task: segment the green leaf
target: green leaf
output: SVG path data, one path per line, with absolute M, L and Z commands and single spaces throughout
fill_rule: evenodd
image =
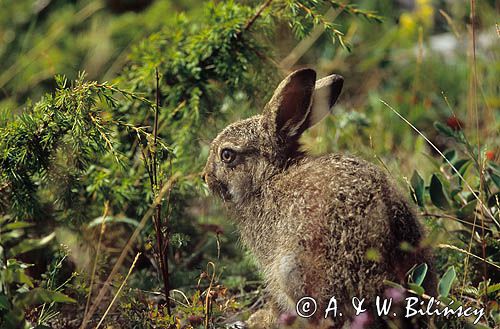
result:
M 461 289 L 461 293 L 469 295 L 475 297 L 473 298 L 478 298 L 479 294 L 479 292 L 477 288 L 472 286 L 466 286 Z
M 424 207 L 424 194 L 425 190 L 424 181 L 415 169 L 413 173 L 412 177 L 410 182 L 414 193 L 413 198 L 417 205 L 421 207 Z
M 4 310 L 9 309 L 10 305 L 9 301 L 6 295 L 1 294 L 0 297 L 0 310 Z
M 453 266 L 450 266 L 446 272 L 440 280 L 438 285 L 438 289 L 439 295 L 443 297 L 447 297 L 448 296 L 451 289 L 453 283 L 456 278 L 456 274 L 455 270 Z
M 414 291 L 416 294 L 420 296 L 424 294 L 425 293 L 425 289 L 422 287 L 414 283 L 409 283 L 408 285 L 410 289 Z
M 500 165 L 497 164 L 493 162 L 488 162 L 488 168 L 492 170 L 497 173 L 500 173 Z
M 454 131 L 449 127 L 445 125 L 440 122 L 434 122 L 434 125 L 435 129 L 443 135 L 449 137 L 456 138 L 456 135 Z
M 13 282 L 25 284 L 31 288 L 35 287 L 34 286 L 32 282 L 30 277 L 24 272 L 24 269 L 19 269 L 14 271 L 13 270 L 12 277 Z
M 435 169 L 439 171 L 441 167 L 441 163 L 438 161 L 432 156 L 428 154 L 424 153 L 421 154 L 429 161 L 429 162 Z
M 469 159 L 460 159 L 454 162 L 453 163 L 454 168 L 462 175 L 461 169 L 465 168 L 471 163 Z M 452 174 L 455 175 L 457 174 L 454 169 L 453 171 L 452 169 Z
M 455 150 L 453 149 L 449 150 L 444 153 L 445 158 L 450 162 L 453 162 L 456 158 L 457 155 Z M 443 162 L 446 163 L 446 161 L 447 160 L 443 159 Z
M 2 229 L 2 231 L 7 231 L 24 228 L 29 227 L 34 225 L 31 223 L 19 221 L 19 222 L 10 223 L 5 225 Z
M 494 284 L 490 286 L 488 286 L 487 291 L 488 294 L 493 293 L 500 290 L 500 283 L 495 283 L 497 284 Z
M 399 289 L 403 291 L 405 290 L 403 286 L 399 284 L 389 280 L 384 280 L 384 284 L 391 287 Z
M 461 219 L 466 219 L 472 216 L 477 205 L 477 199 L 475 199 L 473 200 L 462 207 L 457 211 L 457 217 Z
M 453 189 L 450 193 L 451 200 L 452 199 L 454 199 L 458 194 L 462 192 L 462 189 L 460 188 L 457 188 Z
M 443 304 L 449 305 L 451 303 L 452 299 L 448 297 L 439 296 L 438 300 L 439 299 Z
M 498 188 L 500 188 L 500 176 L 499 176 L 496 174 L 492 172 L 489 173 L 489 174 L 492 180 L 497 187 Z
M 494 207 L 500 205 L 500 192 L 497 192 L 489 197 L 488 202 L 488 207 Z
M 13 230 L 6 233 L 3 233 L 0 235 L 2 243 L 5 243 L 11 240 L 13 240 L 17 239 L 22 236 L 23 236 L 24 232 L 23 230 L 19 229 L 17 230 Z
M 47 236 L 39 239 L 27 239 L 22 241 L 17 245 L 10 249 L 8 255 L 11 257 L 36 249 L 41 248 L 48 244 L 55 236 L 55 231 Z
M 460 169 L 458 169 L 459 172 L 462 177 L 465 177 L 467 171 L 472 163 L 473 162 L 469 161 L 460 166 Z M 460 181 L 459 181 L 461 185 L 463 183 L 461 179 Z
M 453 310 L 457 310 L 461 305 L 462 307 L 462 302 L 452 297 L 446 297 L 440 296 L 439 299 L 442 303 L 442 305 L 448 305 L 448 309 L 449 308 Z M 453 300 L 453 304 L 452 302 Z
M 22 293 L 17 295 L 14 300 L 14 304 L 21 309 L 25 309 L 30 306 L 37 305 L 45 303 L 53 303 L 51 302 L 60 303 L 75 303 L 77 301 L 59 292 L 53 291 L 48 290 L 43 288 L 36 288 L 24 293 Z
M 450 205 L 448 200 L 444 192 L 443 186 L 441 182 L 438 177 L 434 173 L 431 178 L 431 180 L 429 192 L 432 203 L 437 207 L 441 209 L 449 209 Z
M 428 268 L 427 264 L 425 263 L 421 263 L 423 264 L 418 265 L 413 271 L 411 276 L 412 280 L 416 285 L 421 286 L 425 278 Z
M 17 259 L 9 258 L 11 259 L 7 259 L 7 268 L 12 269 L 25 269 L 33 266 L 33 264 L 28 264 L 17 260 Z

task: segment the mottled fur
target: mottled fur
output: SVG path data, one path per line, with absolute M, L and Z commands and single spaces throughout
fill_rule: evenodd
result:
M 412 209 L 382 170 L 372 164 L 354 157 L 340 155 L 308 156 L 300 151 L 298 140 L 302 132 L 326 116 L 340 93 L 343 80 L 340 76 L 331 76 L 315 84 L 315 72 L 307 69 L 294 72 L 281 83 L 262 114 L 229 125 L 213 140 L 205 171 L 205 178 L 209 188 L 223 200 L 238 225 L 243 243 L 253 252 L 263 273 L 275 308 L 282 311 L 294 311 L 297 300 L 306 295 L 316 297 L 321 308 L 326 308 L 330 296 L 335 295 L 340 301 L 349 303 L 353 296 L 365 297 L 370 301 L 377 295 L 383 295 L 385 279 L 400 282 L 404 281 L 405 274 L 413 265 L 427 260 L 424 252 L 407 253 L 400 249 L 401 242 L 406 241 L 417 248 L 423 237 L 423 232 Z M 221 161 L 221 153 L 225 148 L 234 151 L 235 157 L 229 164 Z M 378 250 L 380 261 L 367 260 L 366 254 L 369 249 Z M 272 324 L 264 324 L 262 328 L 271 328 Z M 343 322 L 336 319 L 336 328 Z

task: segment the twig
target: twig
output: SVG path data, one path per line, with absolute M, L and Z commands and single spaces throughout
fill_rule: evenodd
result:
M 132 247 L 132 243 L 136 240 L 146 223 L 152 215 L 155 209 L 157 203 L 161 201 L 164 196 L 167 192 L 172 186 L 175 182 L 179 176 L 178 174 L 173 174 L 159 192 L 154 201 L 144 215 L 129 239 L 123 249 L 118 259 L 112 269 L 106 280 L 103 284 L 89 312 L 89 318 L 94 314 L 98 306 L 106 294 L 113 278 L 117 273 L 119 269 L 123 263 L 127 255 L 130 251 Z M 85 327 L 81 328 L 85 329 Z
M 424 212 L 420 214 L 421 216 L 428 217 L 441 218 L 453 220 L 465 225 L 475 226 L 475 225 L 471 223 L 453 216 L 445 214 L 437 214 L 425 212 Z M 485 228 L 485 229 L 493 232 L 494 231 L 488 228 Z
M 179 295 L 183 296 L 186 302 L 188 307 L 192 306 L 191 305 L 190 301 L 189 300 L 185 294 L 185 293 L 180 290 L 176 289 L 172 289 L 171 292 L 181 294 Z
M 455 250 L 465 254 L 469 256 L 471 256 L 483 262 L 499 269 L 500 269 L 500 265 L 497 264 L 490 261 L 465 250 L 452 245 L 444 244 L 439 244 L 438 246 L 439 248 L 443 248 Z
M 379 100 L 390 109 L 399 117 L 422 137 L 451 167 L 452 169 L 458 176 L 466 186 L 481 206 L 485 212 L 489 215 L 498 227 L 500 227 L 500 223 L 496 219 L 469 184 L 455 167 L 437 147 L 417 128 L 405 118 L 397 111 L 391 106 L 383 100 Z
M 460 38 L 460 34 L 452 19 L 444 10 L 440 9 L 439 8 L 439 13 L 443 16 L 447 23 L 450 27 L 456 38 Z
M 156 203 L 156 213 L 153 218 L 157 243 L 157 249 L 161 273 L 163 281 L 164 291 L 166 298 L 166 303 L 167 313 L 170 317 L 171 313 L 169 298 L 169 293 L 170 289 L 169 284 L 168 261 L 165 251 L 168 251 L 168 228 L 166 234 L 167 238 L 165 242 L 162 230 L 162 222 L 161 218 L 162 208 L 162 202 Z M 158 170 L 157 158 L 158 122 L 160 103 L 159 76 L 158 70 L 156 67 L 156 104 L 154 121 L 153 142 L 152 163 L 151 183 L 152 181 L 153 196 L 157 193 L 159 185 L 158 184 L 158 175 L 157 168 Z
M 139 251 L 135 257 L 135 258 L 126 276 L 108 307 L 96 327 L 96 329 L 98 329 L 102 323 L 109 312 L 124 286 L 130 275 L 141 253 Z
M 472 47 L 473 63 L 472 67 L 473 71 L 472 78 L 472 100 L 471 100 L 474 110 L 476 125 L 476 130 L 478 150 L 477 155 L 477 162 L 481 165 L 481 143 L 479 133 L 479 118 L 477 102 L 477 85 L 478 81 L 477 72 L 476 47 L 476 39 L 475 32 L 476 28 L 475 11 L 475 0 L 470 0 L 471 11 L 470 14 L 472 29 Z M 481 207 L 481 225 L 482 229 L 481 240 L 482 254 L 483 258 L 486 258 L 486 246 L 484 218 L 484 211 Z M 484 179 L 483 165 L 478 166 L 480 190 L 482 191 L 485 184 Z M 485 297 L 487 302 L 487 295 L 486 290 L 488 278 L 487 266 L 483 262 L 483 278 L 485 285 Z M 469 251 L 471 250 L 472 244 L 472 239 L 469 246 Z
M 211 275 L 209 286 L 206 291 L 205 304 L 205 319 L 204 323 L 205 325 L 205 329 L 209 329 L 209 323 L 212 311 L 212 296 L 211 291 L 213 284 L 216 272 L 216 268 L 214 263 L 210 261 L 207 265 L 207 276 L 209 272 L 208 270 L 208 266 L 212 266 L 213 270 L 212 277 Z
M 325 30 L 325 25 L 317 25 L 314 29 L 309 35 L 298 43 L 295 47 L 278 65 L 286 71 L 290 69 L 312 46 L 323 33 Z M 325 19 L 328 21 L 333 21 L 340 13 L 343 9 L 342 8 L 336 9 L 330 8 L 325 15 Z
M 270 5 L 273 0 L 268 0 L 263 4 L 262 4 L 255 14 L 245 25 L 243 29 L 243 31 L 245 31 L 249 30 L 254 23 L 261 15 L 264 10 Z
M 102 219 L 99 237 L 96 251 L 96 255 L 94 261 L 94 263 L 91 275 L 91 280 L 89 286 L 89 291 L 84 312 L 83 321 L 80 328 L 84 328 L 89 320 L 88 313 L 94 283 L 98 260 L 100 252 L 100 248 L 105 229 L 105 220 L 107 216 L 109 208 L 109 202 L 106 202 L 103 214 Z

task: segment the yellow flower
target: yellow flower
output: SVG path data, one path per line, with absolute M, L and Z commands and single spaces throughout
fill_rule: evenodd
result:
M 431 26 L 433 23 L 434 12 L 434 8 L 432 5 L 432 1 L 430 0 L 416 0 L 416 7 L 415 14 L 418 18 L 419 21 L 425 26 Z
M 416 0 L 417 7 L 419 6 L 423 6 L 430 5 L 432 1 L 430 0 Z
M 418 10 L 417 14 L 422 23 L 426 25 L 432 25 L 433 21 L 434 13 L 434 9 L 433 7 L 429 5 L 424 5 L 426 6 L 421 6 Z
M 432 4 L 432 0 L 416 0 L 416 7 L 413 11 L 409 12 L 405 12 L 400 15 L 400 32 L 402 35 L 407 37 L 414 34 L 419 26 L 425 27 L 429 27 L 433 25 L 434 12 L 434 8 Z
M 401 14 L 399 22 L 401 31 L 402 33 L 409 34 L 413 33 L 416 29 L 416 25 L 417 25 L 414 17 L 410 13 L 406 13 L 406 12 Z

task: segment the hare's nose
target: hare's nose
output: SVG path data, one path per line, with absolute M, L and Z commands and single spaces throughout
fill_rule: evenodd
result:
M 200 178 L 206 183 L 207 181 L 206 175 L 207 177 L 207 175 L 205 171 L 203 171 L 202 173 L 201 171 Z

